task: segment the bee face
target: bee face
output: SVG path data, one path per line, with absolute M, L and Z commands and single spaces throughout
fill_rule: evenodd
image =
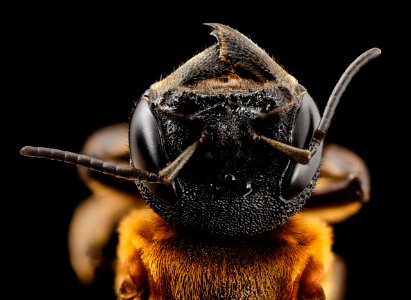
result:
M 310 195 L 317 178 L 321 154 L 321 147 L 309 165 L 298 164 L 283 153 L 266 144 L 258 143 L 255 137 L 262 135 L 272 140 L 302 148 L 308 146 L 320 118 L 316 105 L 303 87 L 293 82 L 285 86 L 273 72 L 267 72 L 266 64 L 275 64 L 273 60 L 266 61 L 265 53 L 252 42 L 233 29 L 220 25 L 216 33 L 220 43 L 199 54 L 162 81 L 152 85 L 141 98 L 135 109 L 130 127 L 130 150 L 133 167 L 157 173 L 173 161 L 195 141 L 201 141 L 194 154 L 170 185 L 138 181 L 137 188 L 155 212 L 174 225 L 222 235 L 252 235 L 270 230 L 282 224 L 302 207 Z M 232 62 L 227 55 L 222 55 L 223 50 L 237 59 Z
M 85 166 L 94 170 L 129 180 L 135 180 L 140 193 L 156 213 L 173 225 L 220 235 L 253 235 L 276 228 L 299 210 L 310 195 L 318 177 L 324 139 L 339 100 L 347 85 L 356 72 L 366 63 L 379 55 L 381 51 L 377 48 L 370 49 L 354 60 L 344 73 L 330 97 L 322 118 L 314 101 L 303 86 L 274 61 L 269 55 L 241 33 L 227 26 L 219 24 L 209 24 L 218 42 L 192 58 L 164 79 L 151 85 L 136 105 L 129 129 L 129 139 L 131 166 L 126 166 L 64 151 L 40 147 L 23 147 L 21 153 L 25 155 L 53 159 Z

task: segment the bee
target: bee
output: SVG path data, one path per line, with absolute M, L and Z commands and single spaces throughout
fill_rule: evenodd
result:
M 77 165 L 80 176 L 94 193 L 76 209 L 70 228 L 69 245 L 73 268 L 81 281 L 87 283 L 95 279 L 97 269 L 106 262 L 101 251 L 108 242 L 114 227 L 118 234 L 118 242 L 114 264 L 114 290 L 119 300 L 141 299 L 342 299 L 344 295 L 345 268 L 343 259 L 333 252 L 333 223 L 341 221 L 356 213 L 370 198 L 370 176 L 366 165 L 360 157 L 345 147 L 323 142 L 341 96 L 355 74 L 365 65 L 381 53 L 380 49 L 373 48 L 363 53 L 349 65 L 334 89 L 321 116 L 316 103 L 305 88 L 262 49 L 240 32 L 224 24 L 208 23 L 217 42 L 189 60 L 165 78 L 152 84 L 137 101 L 129 124 L 117 124 L 101 129 L 88 139 L 81 154 L 48 148 L 27 146 L 21 149 L 22 155 L 61 161 Z

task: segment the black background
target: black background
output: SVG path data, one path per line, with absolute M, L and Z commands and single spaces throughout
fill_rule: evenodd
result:
M 49 161 L 32 159 L 19 156 L 19 149 L 25 145 L 47 146 L 78 152 L 86 138 L 94 131 L 106 125 L 128 120 L 134 103 L 150 84 L 168 74 L 186 60 L 215 42 L 204 22 L 217 22 L 229 25 L 247 35 L 270 54 L 305 86 L 322 110 L 336 82 L 349 63 L 365 50 L 375 46 L 382 49 L 381 56 L 364 67 L 355 77 L 342 98 L 327 137 L 327 141 L 341 144 L 360 154 L 369 165 L 372 182 L 371 201 L 355 216 L 335 227 L 335 251 L 347 259 L 349 270 L 347 299 L 381 298 L 396 299 L 406 291 L 406 241 L 407 157 L 404 144 L 406 103 L 409 97 L 402 72 L 407 72 L 401 46 L 407 38 L 400 7 L 326 7 L 302 7 L 296 4 L 269 7 L 234 4 L 223 10 L 220 4 L 210 2 L 186 7 L 165 7 L 158 3 L 147 7 L 95 6 L 28 6 L 11 9 L 6 26 L 6 62 L 11 68 L 7 71 L 6 88 L 10 88 L 5 103 L 12 106 L 3 111 L 4 142 L 13 141 L 13 160 L 4 190 L 12 192 L 5 199 L 3 250 L 7 253 L 4 258 L 11 264 L 4 287 L 18 298 L 35 297 L 48 299 L 113 299 L 108 286 L 102 290 L 84 287 L 79 284 L 68 262 L 67 231 L 73 208 L 90 193 L 78 178 L 75 167 Z M 405 275 L 399 275 L 399 270 L 405 270 Z M 10 154 L 4 160 L 9 161 Z

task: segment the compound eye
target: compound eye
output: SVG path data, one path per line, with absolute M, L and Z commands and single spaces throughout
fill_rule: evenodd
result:
M 148 98 L 150 94 L 148 89 L 143 95 L 134 110 L 129 130 L 129 140 L 131 157 L 131 161 L 134 168 L 145 170 L 150 172 L 157 173 L 164 167 L 166 166 L 165 157 L 163 150 L 163 146 L 160 135 L 159 127 L 156 119 L 149 107 Z M 143 182 L 144 185 L 149 189 L 151 193 L 160 198 L 167 201 L 175 201 L 175 194 L 173 189 L 162 184 Z
M 149 107 L 149 103 L 143 99 L 146 97 L 147 91 L 142 97 L 134 110 L 130 127 L 129 137 L 131 157 L 134 167 L 152 172 L 157 172 L 161 169 L 162 161 L 161 163 L 162 157 L 161 156 L 162 148 L 158 125 Z
M 297 113 L 294 125 L 293 136 L 293 146 L 300 148 L 308 149 L 310 143 L 315 130 L 318 126 L 321 118 L 317 106 L 314 101 L 307 92 L 303 97 L 302 104 Z M 316 154 L 312 158 L 309 164 L 305 165 L 294 163 L 290 163 L 286 179 L 282 187 L 283 193 L 283 197 L 290 198 L 298 194 L 303 191 L 303 189 L 307 187 L 315 175 L 320 164 L 323 144 L 321 144 Z

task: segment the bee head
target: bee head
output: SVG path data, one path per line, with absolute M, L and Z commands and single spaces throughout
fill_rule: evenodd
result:
M 209 233 L 227 235 L 252 235 L 270 230 L 282 224 L 302 207 L 309 196 L 317 179 L 320 162 L 322 145 L 308 164 L 300 164 L 288 154 L 263 141 L 262 138 L 298 148 L 308 148 L 314 132 L 320 122 L 320 115 L 314 101 L 303 87 L 265 52 L 241 33 L 227 26 L 219 24 L 208 24 L 214 29 L 212 33 L 218 42 L 191 59 L 166 78 L 153 84 L 143 95 L 134 110 L 129 133 L 131 159 L 132 167 L 158 173 L 178 159 L 181 154 L 195 144 L 195 150 L 176 176 L 168 185 L 137 180 L 138 189 L 152 208 L 163 218 L 177 226 L 198 229 Z
M 175 226 L 216 235 L 231 236 L 253 235 L 269 231 L 281 225 L 302 208 L 310 195 L 318 178 L 324 139 L 337 105 L 348 84 L 361 67 L 382 52 L 377 48 L 369 49 L 352 62 L 343 74 L 332 92 L 321 117 L 314 101 L 303 86 L 271 58 L 268 54 L 240 32 L 222 24 L 206 24 L 213 28 L 212 35 L 217 38 L 217 43 L 196 55 L 164 79 L 153 84 L 141 97 L 135 106 L 129 128 L 130 166 L 125 166 L 87 156 L 56 149 L 26 146 L 20 151 L 23 155 L 52 159 L 88 167 L 93 170 L 136 182 L 138 190 L 152 209 L 163 218 Z

